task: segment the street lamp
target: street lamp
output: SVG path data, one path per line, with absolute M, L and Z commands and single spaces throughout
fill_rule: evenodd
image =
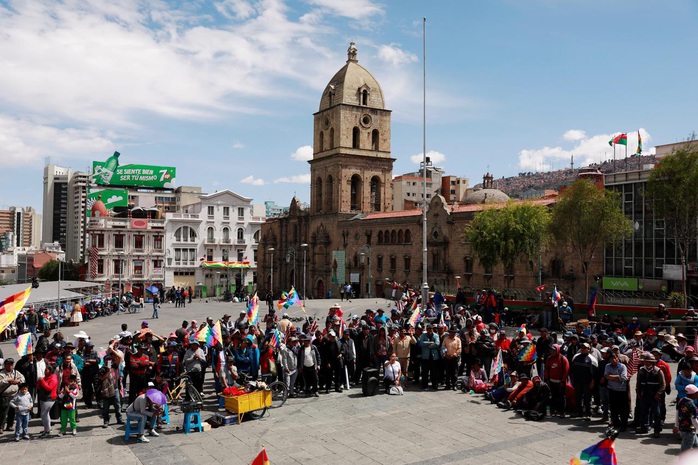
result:
M 270 289 L 272 297 L 272 299 L 274 295 L 273 291 L 274 277 L 274 256 L 275 248 L 269 246 L 268 251 L 271 255 L 271 272 L 270 285 Z
M 123 251 L 122 251 L 117 253 L 117 254 L 119 258 L 119 297 L 117 309 L 118 309 L 121 304 L 122 300 L 122 286 L 123 264 L 123 258 L 125 254 Z
M 289 263 L 292 258 L 293 260 L 293 278 L 292 285 L 295 289 L 296 268 L 296 253 L 295 248 L 291 247 L 290 247 L 287 252 L 286 257 L 286 263 Z
M 370 244 L 365 244 L 362 248 L 360 254 L 360 258 L 362 265 L 364 262 L 366 255 L 368 255 L 368 267 L 367 288 L 367 294 L 368 298 L 371 298 L 371 282 L 372 278 L 371 273 L 371 260 L 372 250 Z
M 61 289 L 61 262 L 60 257 L 56 254 L 56 258 L 58 262 L 58 277 L 57 302 L 58 300 L 57 306 L 56 327 L 56 331 L 58 331 L 60 324 L 60 317 L 61 305 L 60 301 Z
M 303 251 L 303 303 L 305 307 L 306 295 L 306 260 L 307 252 L 309 245 L 306 243 L 302 243 L 300 246 Z

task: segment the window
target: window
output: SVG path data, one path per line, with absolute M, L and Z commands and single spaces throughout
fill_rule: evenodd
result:
M 113 260 L 113 265 L 114 273 L 117 274 L 121 274 L 122 272 L 122 260 L 118 259 L 114 259 L 116 260 Z
M 144 245 L 145 239 L 143 235 L 135 235 L 134 238 L 134 249 L 138 250 L 142 250 L 144 249 Z
M 229 250 L 227 249 L 222 249 L 222 261 L 227 262 L 229 259 Z
M 208 248 L 207 250 L 206 248 L 206 260 L 209 261 L 213 261 L 213 250 L 212 248 Z
M 192 248 L 174 248 L 174 264 L 177 266 L 189 266 L 198 265 L 197 258 L 197 253 L 196 249 Z
M 134 275 L 141 275 L 143 274 L 144 266 L 143 268 L 144 262 L 141 260 L 134 260 L 133 263 L 133 271 Z
M 379 230 L 377 238 L 377 242 L 378 244 L 382 244 L 383 242 L 383 232 Z
M 410 271 L 411 267 L 411 258 L 409 255 L 405 255 L 404 258 L 404 271 Z
M 319 152 L 323 152 L 324 150 L 324 132 L 320 130 L 319 135 L 318 146 L 318 150 Z
M 377 258 L 377 269 L 378 271 L 382 271 L 383 267 L 383 257 L 382 255 L 378 255 Z
M 222 231 L 223 237 L 223 242 L 225 243 L 229 243 L 230 241 L 230 232 L 229 228 L 225 227 L 224 227 Z
M 379 176 L 374 176 L 371 180 L 371 186 L 370 184 L 371 193 L 370 191 L 371 198 L 370 200 L 373 211 L 381 211 L 381 182 Z
M 397 234 L 396 230 L 392 230 L 391 233 L 391 244 L 397 244 Z
M 161 260 L 155 259 L 157 260 L 153 260 L 152 263 L 153 271 L 157 273 L 162 273 L 163 265 L 163 261 Z
M 361 148 L 360 147 L 360 131 L 358 127 L 354 127 L 352 133 L 352 148 L 357 149 Z
M 114 245 L 115 249 L 123 249 L 124 247 L 124 235 L 122 234 L 115 234 L 114 237 Z
M 245 211 L 244 207 L 238 207 L 238 220 L 244 220 L 245 215 Z
M 104 273 L 104 260 L 102 259 L 98 259 L 97 262 L 97 274 L 99 275 L 103 275 Z
M 100 249 L 104 248 L 104 235 L 102 234 L 94 234 L 92 237 L 93 242 L 92 245 Z
M 398 230 L 397 243 L 400 244 L 404 243 L 404 234 L 403 230 Z
M 225 220 L 229 220 L 230 216 L 230 207 L 226 206 L 224 206 L 223 209 L 223 219 Z
M 192 228 L 188 226 L 182 226 L 175 231 L 174 237 L 176 242 L 193 242 L 191 243 L 197 242 L 197 235 L 196 231 Z
M 323 187 L 322 178 L 317 178 L 315 185 L 315 212 L 322 212 L 323 203 Z
M 162 250 L 163 248 L 163 236 L 154 236 L 153 239 L 153 248 L 156 250 Z
M 471 257 L 466 257 L 464 258 L 464 262 L 465 274 L 468 275 L 472 275 L 473 273 L 473 258 Z
M 207 242 L 211 243 L 214 242 L 214 228 L 212 227 L 208 227 L 207 230 Z
M 358 175 L 354 175 L 351 177 L 350 200 L 350 210 L 359 210 L 362 208 L 361 201 L 361 196 L 362 186 L 361 177 Z
M 361 105 L 366 106 L 368 105 L 368 92 L 365 88 L 361 93 Z
M 207 214 L 209 219 L 213 219 L 214 215 L 214 206 L 208 206 L 207 209 Z
M 240 262 L 245 260 L 244 251 L 244 249 L 238 249 L 237 252 L 237 261 Z
M 394 272 L 396 269 L 396 256 L 391 256 L 390 259 L 390 271 Z
M 377 151 L 379 150 L 379 131 L 375 128 L 372 132 L 372 139 L 371 146 L 372 150 Z
M 412 242 L 411 237 L 411 231 L 409 230 L 405 230 L 405 238 L 404 236 L 405 243 L 409 243 L 408 244 Z
M 257 244 L 259 243 L 260 235 L 260 230 L 258 230 L 254 233 L 253 237 L 253 241 L 256 245 Z
M 258 255 L 258 251 L 259 250 L 255 249 L 253 251 L 253 260 L 255 264 L 257 263 Z
M 237 231 L 237 239 L 238 243 L 243 242 L 244 242 L 244 229 L 242 228 L 238 228 Z

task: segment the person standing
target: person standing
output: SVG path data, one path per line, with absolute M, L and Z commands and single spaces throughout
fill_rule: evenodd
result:
M 77 375 L 71 374 L 69 377 L 68 384 L 64 386 L 58 396 L 62 400 L 61 419 L 61 425 L 60 432 L 64 435 L 68 434 L 67 429 L 68 423 L 70 423 L 73 436 L 77 435 L 77 423 L 76 418 L 77 402 L 77 398 L 79 394 L 79 388 Z
M 611 425 L 616 428 L 621 432 L 625 432 L 628 424 L 629 408 L 627 386 L 628 382 L 627 369 L 625 365 L 620 363 L 618 355 L 611 352 L 609 356 L 609 361 L 604 370 L 604 376 L 606 388 L 608 392 L 608 396 L 611 420 Z
M 22 383 L 18 385 L 18 391 L 10 401 L 10 406 L 15 409 L 15 422 L 16 422 L 14 439 L 17 443 L 21 439 L 29 440 L 31 439 L 28 433 L 28 423 L 33 404 L 33 400 L 26 383 Z
M 121 411 L 121 402 L 119 381 L 116 374 L 116 371 L 106 366 L 99 369 L 98 375 L 100 392 L 102 400 L 102 410 L 103 428 L 109 427 L 109 420 L 110 416 L 109 411 L 113 405 L 118 425 L 123 423 Z
M 675 425 L 673 432 L 681 435 L 681 452 L 695 448 L 698 448 L 698 439 L 696 435 L 696 430 L 698 426 L 698 411 L 696 408 L 695 402 L 698 397 L 698 387 L 692 384 L 690 384 L 685 387 L 686 395 L 677 402 L 677 411 Z
M 417 342 L 414 336 L 414 330 L 411 326 L 407 328 L 403 327 L 399 327 L 399 335 L 394 340 L 393 347 L 401 367 L 401 372 L 406 377 L 409 369 L 410 358 L 412 347 Z
M 310 336 L 304 334 L 302 337 L 303 345 L 298 352 L 298 366 L 302 368 L 306 397 L 310 397 L 311 393 L 314 397 L 319 397 L 318 392 L 318 372 L 322 362 L 319 351 L 316 346 L 311 344 Z
M 288 344 L 280 344 L 280 348 L 279 359 L 284 381 L 288 388 L 289 397 L 296 397 L 295 390 L 294 390 L 298 373 L 298 359 L 296 351 L 298 347 L 298 339 L 294 336 L 289 338 Z
M 429 389 L 428 388 L 429 381 L 431 377 L 432 389 L 437 390 L 438 386 L 438 382 L 436 370 L 439 358 L 440 344 L 439 336 L 434 333 L 432 324 L 427 325 L 427 332 L 421 335 L 420 340 L 422 347 L 422 386 L 423 390 Z
M 359 383 L 362 378 L 364 369 L 370 367 L 373 356 L 373 337 L 370 333 L 370 329 L 366 322 L 362 322 L 361 331 L 357 336 L 355 343 L 356 351 L 356 369 L 354 383 Z
M 189 340 L 189 346 L 184 356 L 183 361 L 188 375 L 190 376 L 192 383 L 200 394 L 203 390 L 204 377 L 203 374 L 203 369 L 206 357 L 203 351 L 200 347 L 200 342 L 194 337 Z
M 638 422 L 639 426 L 636 430 L 636 434 L 645 434 L 649 432 L 650 421 L 652 421 L 654 430 L 653 437 L 659 437 L 661 430 L 661 423 L 659 407 L 659 402 L 665 390 L 665 379 L 663 373 L 656 365 L 656 361 L 650 353 L 644 353 L 641 357 L 641 361 L 643 365 L 638 371 L 638 376 L 636 386 L 636 393 L 638 412 Z
M 11 399 L 19 392 L 19 385 L 25 383 L 25 378 L 21 373 L 15 370 L 13 358 L 6 358 L 3 363 L 3 368 L 0 372 L 0 434 L 2 431 L 2 425 L 6 425 L 5 429 L 9 431 L 13 429 L 14 424 L 15 410 L 10 404 Z
M 461 340 L 457 332 L 457 328 L 451 326 L 447 335 L 444 337 L 442 347 L 443 347 L 445 368 L 445 388 L 446 390 L 450 389 L 455 391 L 456 387 L 458 364 L 461 354 Z
M 57 398 L 58 386 L 58 379 L 53 365 L 47 365 L 44 372 L 44 376 L 37 381 L 37 393 L 39 404 L 40 415 L 43 427 L 40 437 L 47 437 L 51 432 L 51 423 L 50 412 Z
M 586 421 L 591 421 L 591 394 L 594 387 L 594 381 L 598 367 L 598 363 L 595 358 L 590 355 L 590 347 L 588 343 L 582 343 L 579 353 L 572 357 L 570 374 L 575 392 L 576 410 L 576 416 L 583 416 Z
M 159 318 L 158 312 L 160 300 L 157 294 L 153 294 L 153 312 L 151 318 L 155 319 Z

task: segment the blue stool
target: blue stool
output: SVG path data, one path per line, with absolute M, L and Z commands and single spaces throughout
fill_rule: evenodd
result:
M 160 418 L 163 423 L 168 425 L 170 424 L 169 409 L 168 404 L 163 405 L 163 412 Z
M 125 430 L 124 439 L 127 443 L 131 435 L 135 434 L 137 435 L 144 431 L 144 424 L 141 422 L 145 422 L 145 418 L 135 419 L 137 418 L 132 418 L 127 415 L 125 425 Z M 135 428 L 132 424 L 133 421 L 135 424 Z
M 202 427 L 200 412 L 196 411 L 194 412 L 189 412 L 185 413 L 184 417 L 184 421 L 183 428 L 185 434 L 189 434 L 193 428 L 198 428 L 198 432 L 203 432 L 203 425 Z

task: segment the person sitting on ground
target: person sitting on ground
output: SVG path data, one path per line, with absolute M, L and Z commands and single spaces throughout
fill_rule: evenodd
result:
M 540 376 L 534 376 L 532 379 L 533 385 L 532 389 L 523 396 L 521 408 L 525 417 L 528 419 L 538 421 L 544 419 L 546 415 L 548 405 L 550 401 L 550 389 L 548 385 L 541 380 Z
M 514 408 L 519 408 L 524 395 L 528 392 L 533 388 L 533 383 L 528 377 L 525 373 L 521 373 L 519 377 L 519 384 L 509 395 L 505 401 L 499 403 L 498 406 L 507 410 Z
M 485 398 L 489 400 L 493 403 L 499 402 L 506 398 L 512 392 L 518 387 L 519 383 L 518 376 L 516 371 L 512 371 L 511 373 L 504 375 L 504 381 L 502 385 L 494 389 L 491 389 L 485 393 Z
M 463 383 L 466 390 L 471 390 L 475 392 L 484 392 L 486 389 L 488 380 L 486 372 L 478 358 L 473 361 L 469 375 L 463 378 Z
M 396 354 L 394 352 L 390 354 L 389 360 L 384 363 L 384 375 L 383 382 L 386 392 L 390 391 L 391 387 L 395 386 L 401 388 L 401 382 L 402 372 L 401 367 Z M 398 389 L 401 391 L 403 389 Z

